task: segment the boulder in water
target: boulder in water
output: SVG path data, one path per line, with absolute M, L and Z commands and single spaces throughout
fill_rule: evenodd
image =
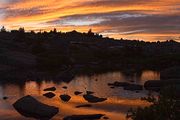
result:
M 57 89 L 55 87 L 52 87 L 44 89 L 44 91 L 55 91 Z
M 87 94 L 82 96 L 84 97 L 84 99 L 91 103 L 103 102 L 104 101 L 108 99 L 106 98 L 100 98 L 93 95 Z
M 104 116 L 103 119 L 109 119 L 109 117 Z
M 143 86 L 141 85 L 134 84 L 130 84 L 126 86 L 124 86 L 124 90 L 128 90 L 132 91 L 139 90 L 143 90 Z
M 92 114 L 90 115 L 74 115 L 65 117 L 63 120 L 93 120 L 102 119 L 100 118 L 105 115 L 101 114 Z
M 66 89 L 67 89 L 67 86 L 64 86 L 61 88 Z
M 74 94 L 77 95 L 81 94 L 83 93 L 79 91 L 75 91 Z
M 31 96 L 29 95 L 27 96 L 26 96 L 16 101 L 13 105 L 16 110 L 22 115 L 26 117 L 30 117 L 38 119 L 50 119 L 54 116 L 59 112 L 59 109 L 56 107 L 47 105 L 40 102 Z
M 94 92 L 92 91 L 86 91 L 86 94 L 91 95 L 89 94 L 94 94 Z
M 3 100 L 7 100 L 8 98 L 9 97 L 5 96 L 4 95 Z
M 54 93 L 50 92 L 44 94 L 42 95 L 48 98 L 52 98 L 56 95 Z
M 124 87 L 129 85 L 129 83 L 125 82 L 120 82 L 116 81 L 113 83 L 108 83 L 108 86 L 119 87 Z
M 62 95 L 60 95 L 61 100 L 65 101 L 63 102 L 68 102 L 71 98 L 72 97 L 66 94 Z

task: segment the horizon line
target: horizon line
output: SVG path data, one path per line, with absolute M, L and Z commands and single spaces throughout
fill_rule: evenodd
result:
M 26 30 L 25 27 L 20 27 L 17 29 L 6 29 L 6 27 L 4 26 L 2 26 L 0 30 L 0 32 L 2 32 L 1 30 L 4 28 L 6 32 L 10 32 L 11 33 L 13 31 L 20 31 L 20 29 L 23 29 L 25 33 L 29 33 L 34 32 L 35 34 L 42 33 L 47 33 L 45 32 L 49 33 L 53 32 L 55 29 L 57 33 L 69 33 L 75 31 L 75 32 L 83 34 L 84 33 L 88 34 L 89 30 L 90 31 L 93 33 L 95 34 L 93 35 L 98 35 L 103 37 L 101 38 L 106 38 L 116 40 L 124 40 L 131 41 L 148 42 L 152 43 L 157 42 L 161 42 L 174 41 L 180 43 L 180 38 L 175 40 L 175 39 L 158 40 L 152 41 L 148 41 L 141 39 L 143 40 L 139 39 L 128 39 L 121 37 L 122 38 L 117 38 L 109 37 L 108 35 L 104 35 L 100 33 L 96 32 L 93 32 L 92 29 L 93 28 L 88 28 L 90 29 L 86 32 L 82 32 L 75 29 L 73 29 L 69 31 L 64 32 L 60 30 L 55 27 L 53 29 L 45 30 L 46 29 L 42 30 L 44 29 L 30 30 Z

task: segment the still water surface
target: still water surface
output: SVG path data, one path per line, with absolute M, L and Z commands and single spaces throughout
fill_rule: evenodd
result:
M 69 83 L 65 83 L 61 82 L 59 83 L 48 80 L 49 81 L 45 80 L 39 83 L 32 81 L 25 82 L 25 83 L 20 85 L 18 84 L 11 84 L 9 83 L 0 85 L 0 120 L 34 120 L 31 118 L 25 118 L 15 111 L 12 105 L 16 100 L 26 95 L 31 95 L 39 100 L 44 103 L 54 106 L 59 107 L 60 112 L 55 116 L 54 116 L 53 120 L 62 120 L 66 116 L 76 114 L 104 114 L 112 120 L 125 120 L 125 116 L 127 111 L 130 107 L 144 106 L 148 104 L 138 99 L 141 97 L 147 95 L 147 91 L 141 91 L 138 93 L 131 91 L 127 91 L 122 88 L 117 88 L 111 89 L 106 83 L 111 83 L 115 81 L 120 81 L 133 82 L 139 84 L 143 84 L 147 80 L 159 80 L 160 76 L 159 72 L 146 70 L 141 73 L 142 74 L 125 75 L 120 72 L 112 72 L 101 74 L 95 74 L 91 76 L 81 75 L 82 76 L 77 76 Z M 99 97 L 105 97 L 109 100 L 101 103 L 92 104 L 92 107 L 88 108 L 76 108 L 77 105 L 87 104 L 87 102 L 83 99 L 82 95 L 77 96 L 73 95 L 76 90 L 84 92 L 88 90 L 95 92 L 94 96 L 95 95 Z M 44 92 L 43 89 L 54 86 L 58 89 L 55 92 L 56 96 L 54 98 L 50 99 L 43 96 Z M 60 94 L 68 94 L 72 96 L 71 100 L 67 103 L 62 102 L 59 97 Z M 4 95 L 10 97 L 6 100 L 1 99 Z M 62 88 L 63 86 L 68 86 L 67 90 Z

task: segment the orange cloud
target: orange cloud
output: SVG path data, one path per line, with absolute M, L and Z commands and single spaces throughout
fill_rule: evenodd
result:
M 88 24 L 90 25 L 70 25 L 54 24 L 50 21 L 60 21 L 64 19 L 64 17 L 70 17 L 76 15 L 83 16 L 96 15 L 96 14 L 100 15 L 104 14 L 115 13 L 121 13 L 127 14 L 127 11 L 133 14 L 141 14 L 149 16 L 169 16 L 173 15 L 178 17 L 180 13 L 180 5 L 176 3 L 180 0 L 149 0 L 148 2 L 144 0 L 129 0 L 125 1 L 99 0 L 69 0 L 71 1 L 63 0 L 17 0 L 12 2 L 8 2 L 4 0 L 0 1 L 0 24 L 5 26 L 10 29 L 16 29 L 19 27 L 24 27 L 28 30 L 32 29 L 33 30 L 38 30 L 40 29 L 45 30 L 49 30 L 55 27 L 63 31 L 67 31 L 75 29 L 81 32 L 84 32 L 91 28 L 93 28 L 95 32 L 100 32 L 108 36 L 118 38 L 126 36 L 121 34 L 120 35 L 119 31 L 123 32 L 123 27 L 125 32 L 127 32 L 127 28 L 130 25 L 123 26 L 120 30 L 120 27 L 115 27 L 110 23 L 103 24 L 103 20 L 101 25 L 101 23 L 94 25 Z M 118 18 L 116 17 L 112 18 L 109 15 L 109 22 L 114 22 L 110 19 L 117 19 L 120 23 L 124 18 Z M 107 31 L 111 30 L 113 29 L 118 32 L 112 34 L 112 33 L 107 34 Z M 165 32 L 166 36 L 170 35 L 174 36 L 176 34 L 167 33 L 171 30 L 167 30 L 169 31 Z M 152 33 L 146 32 L 148 33 L 141 33 L 149 36 L 153 36 Z M 106 17 L 105 21 L 108 21 L 108 17 Z M 175 28 L 171 26 L 168 29 Z M 142 31 L 140 28 L 136 31 Z M 177 31 L 176 35 L 179 35 L 179 32 Z M 96 18 L 91 19 L 96 21 Z M 128 30 L 131 31 L 135 31 L 137 30 Z M 160 28 L 156 29 L 160 31 Z M 154 35 L 158 35 L 155 32 Z M 135 36 L 136 33 L 134 33 L 134 37 Z M 89 22 L 84 21 L 87 23 Z M 161 25 L 164 26 L 164 24 Z M 143 25 L 138 25 L 141 26 Z

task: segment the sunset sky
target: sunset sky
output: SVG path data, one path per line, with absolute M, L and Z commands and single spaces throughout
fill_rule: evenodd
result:
M 54 28 L 64 32 L 69 31 L 76 30 L 82 32 L 87 32 L 91 28 L 95 32 L 111 37 L 116 38 L 137 39 L 149 41 L 165 40 L 169 39 L 173 39 L 180 42 L 180 0 L 0 0 L 0 26 L 4 26 L 8 29 L 18 29 L 19 27 L 23 27 L 27 30 L 50 30 Z

